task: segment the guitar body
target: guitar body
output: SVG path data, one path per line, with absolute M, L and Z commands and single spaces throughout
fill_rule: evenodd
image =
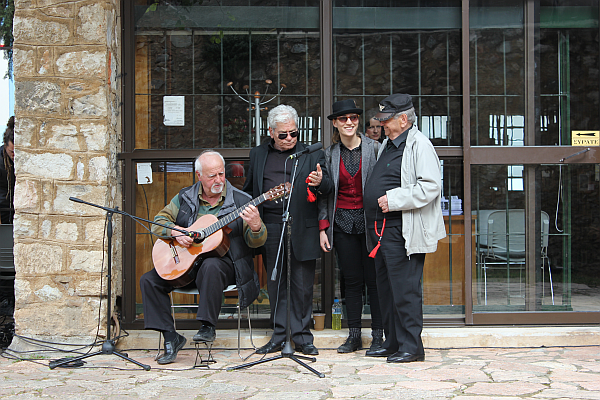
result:
M 176 239 L 159 239 L 155 242 L 152 253 L 152 257 L 155 269 L 160 277 L 168 281 L 175 287 L 182 287 L 192 283 L 195 279 L 195 275 L 192 267 L 197 259 L 201 257 L 211 257 L 216 256 L 221 257 L 225 255 L 229 249 L 230 245 L 229 239 L 222 228 L 206 238 L 200 244 L 194 244 L 188 248 L 180 245 Z M 218 221 L 218 217 L 208 214 L 201 217 L 194 223 L 186 229 L 190 231 L 199 231 L 210 226 Z M 172 234 L 178 234 L 175 230 Z
M 176 239 L 159 239 L 155 242 L 152 252 L 152 257 L 155 269 L 160 277 L 168 281 L 175 287 L 183 287 L 195 281 L 194 264 L 199 257 L 222 257 L 229 251 L 230 243 L 227 233 L 232 232 L 228 225 L 239 218 L 243 210 L 249 205 L 256 206 L 267 200 L 272 201 L 280 198 L 291 191 L 289 182 L 273 188 L 220 219 L 211 214 L 203 215 L 189 227 L 185 230 L 203 234 L 199 236 L 208 236 L 200 243 L 194 244 L 188 248 L 181 246 Z M 176 231 L 174 234 L 184 234 Z

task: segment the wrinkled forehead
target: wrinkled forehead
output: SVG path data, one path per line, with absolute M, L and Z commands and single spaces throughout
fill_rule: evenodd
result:
M 225 172 L 225 168 L 221 159 L 221 158 L 215 155 L 206 155 L 201 159 L 202 167 L 202 176 L 209 177 L 217 175 Z
M 288 132 L 296 130 L 296 124 L 294 120 L 288 120 L 290 121 L 282 122 L 278 122 L 273 130 L 276 132 Z

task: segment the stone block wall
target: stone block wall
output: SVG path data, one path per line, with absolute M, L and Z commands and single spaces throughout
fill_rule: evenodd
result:
M 71 196 L 106 207 L 121 206 L 121 177 L 117 154 L 121 148 L 120 112 L 121 108 L 120 75 L 120 0 L 16 0 L 14 26 L 15 128 L 15 167 L 17 179 L 15 193 L 14 251 L 16 272 L 15 291 L 15 317 L 16 333 L 23 336 L 68 341 L 88 341 L 95 336 L 99 322 L 101 334 L 105 333 L 107 281 L 107 242 L 104 236 L 106 212 L 102 209 L 70 201 Z M 113 218 L 112 286 L 113 298 L 121 293 L 121 217 L 116 214 Z M 13 347 L 24 344 L 17 339 Z

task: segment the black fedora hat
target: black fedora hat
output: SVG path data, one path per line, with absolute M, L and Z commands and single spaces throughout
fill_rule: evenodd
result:
M 333 103 L 332 108 L 332 114 L 327 117 L 330 121 L 340 116 L 347 114 L 355 113 L 360 115 L 364 111 L 360 108 L 358 108 L 354 100 L 350 99 L 338 101 Z
M 380 102 L 379 107 L 379 113 L 373 118 L 380 121 L 385 121 L 390 118 L 394 115 L 403 111 L 408 110 L 413 107 L 412 98 L 409 94 L 398 93 L 390 95 Z

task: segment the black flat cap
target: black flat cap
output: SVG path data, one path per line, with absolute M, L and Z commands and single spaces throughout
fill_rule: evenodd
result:
M 389 119 L 394 115 L 400 112 L 405 111 L 413 107 L 412 98 L 409 94 L 398 93 L 389 96 L 380 102 L 379 107 L 379 113 L 373 118 L 380 121 L 384 121 Z
M 354 100 L 350 99 L 334 102 L 332 106 L 332 114 L 327 117 L 330 121 L 342 115 L 355 113 L 359 115 L 363 113 L 362 109 L 358 108 Z

